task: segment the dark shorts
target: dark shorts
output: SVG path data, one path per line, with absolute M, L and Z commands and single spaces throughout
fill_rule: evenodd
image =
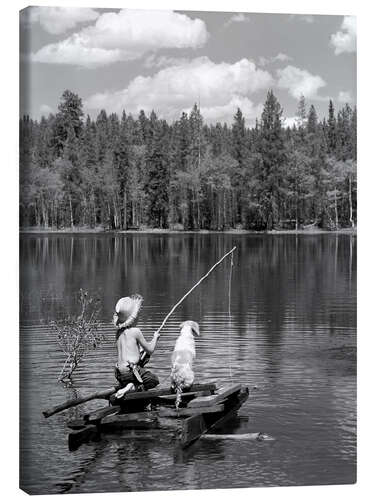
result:
M 121 387 L 125 387 L 129 383 L 134 383 L 135 387 L 141 389 L 143 385 L 143 390 L 148 390 L 155 387 L 159 384 L 159 380 L 157 376 L 150 371 L 138 366 L 138 371 L 142 379 L 143 383 L 141 385 L 131 370 L 124 373 L 120 372 L 116 366 L 115 371 L 115 376 L 119 383 L 120 383 Z

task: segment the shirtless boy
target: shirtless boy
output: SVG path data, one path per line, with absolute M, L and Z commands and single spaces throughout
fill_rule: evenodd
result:
M 116 394 L 116 398 L 122 398 L 126 392 L 137 390 L 148 390 L 158 385 L 159 381 L 156 375 L 141 366 L 141 356 L 143 351 L 151 355 L 154 351 L 160 334 L 155 332 L 151 342 L 147 342 L 140 329 L 136 327 L 138 316 L 143 300 L 140 295 L 131 295 L 133 296 L 121 298 L 117 303 L 113 320 L 117 330 L 117 342 L 118 360 L 115 370 L 115 375 L 117 379 L 122 387 Z

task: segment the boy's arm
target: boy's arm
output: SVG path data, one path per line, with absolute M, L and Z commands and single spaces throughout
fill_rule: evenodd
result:
M 154 351 L 156 347 L 157 341 L 160 336 L 160 334 L 155 332 L 151 341 L 152 342 L 147 342 L 142 333 L 138 328 L 136 335 L 136 339 L 137 341 L 148 354 L 152 354 Z

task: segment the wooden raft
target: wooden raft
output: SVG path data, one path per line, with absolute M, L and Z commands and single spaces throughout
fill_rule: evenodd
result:
M 129 393 L 117 406 L 105 406 L 78 419 L 69 422 L 68 426 L 73 430 L 69 435 L 68 445 L 70 450 L 75 450 L 83 443 L 99 439 L 102 433 L 111 432 L 124 432 L 135 429 L 142 430 L 158 429 L 173 430 L 177 444 L 184 449 L 205 433 L 220 426 L 229 419 L 236 415 L 238 410 L 248 397 L 249 393 L 248 389 L 238 384 L 224 385 L 217 389 L 216 384 L 210 384 L 195 384 L 189 391 L 182 394 L 182 398 L 179 408 L 175 408 L 176 394 L 172 393 L 170 389 L 153 389 L 145 392 Z

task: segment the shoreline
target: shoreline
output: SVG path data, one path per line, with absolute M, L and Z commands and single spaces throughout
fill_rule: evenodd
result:
M 279 230 L 260 231 L 236 229 L 230 229 L 221 231 L 217 230 L 184 230 L 162 229 L 148 228 L 136 230 L 108 230 L 101 228 L 77 228 L 73 229 L 67 228 L 60 229 L 46 228 L 19 228 L 19 234 L 107 234 L 220 234 L 243 235 L 308 235 L 331 234 L 344 234 L 357 235 L 357 227 L 353 228 L 343 228 L 336 230 L 317 229 Z

